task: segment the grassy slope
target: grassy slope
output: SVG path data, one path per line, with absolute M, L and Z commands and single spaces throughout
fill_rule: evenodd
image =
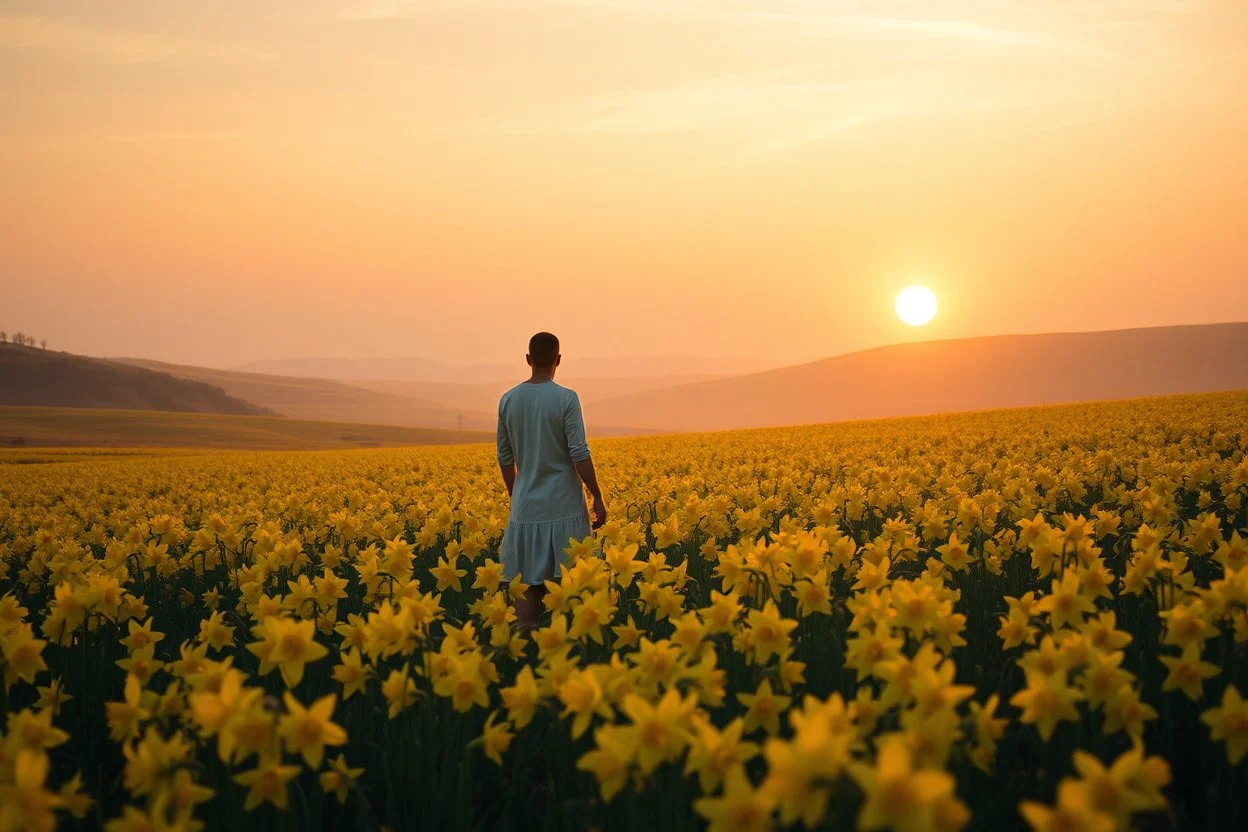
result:
M 493 442 L 493 433 L 483 432 L 412 428 L 336 422 L 307 421 L 267 416 L 243 416 L 106 409 L 26 407 L 0 407 L 0 447 L 19 448 L 48 447 L 163 447 L 265 450 L 326 449 Z

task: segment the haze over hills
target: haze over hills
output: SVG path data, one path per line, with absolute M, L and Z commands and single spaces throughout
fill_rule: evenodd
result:
M 446 380 L 449 368 L 440 362 L 417 357 L 377 358 L 360 359 L 325 357 L 274 359 L 254 361 L 230 368 L 237 372 L 306 378 L 333 379 L 391 378 L 405 380 Z
M 289 376 L 349 380 L 422 381 L 458 384 L 496 383 L 522 380 L 526 372 L 521 350 L 513 363 L 455 365 L 418 357 L 386 358 L 300 358 L 256 361 L 234 368 L 238 371 Z M 720 377 L 760 371 L 780 366 L 777 362 L 748 358 L 680 356 L 586 357 L 565 354 L 560 367 L 560 375 L 568 380 L 610 378 Z
M 591 436 L 758 427 L 1167 394 L 1248 388 L 1248 322 L 1096 332 L 998 336 L 892 345 L 804 364 L 727 377 L 686 374 L 579 378 L 562 367 L 557 380 L 579 391 Z M 493 431 L 498 396 L 523 376 L 513 367 L 505 380 L 448 382 L 382 379 L 337 380 L 212 369 L 137 359 L 104 360 L 6 345 L 0 348 L 0 404 L 264 414 L 307 420 L 441 430 Z
M 499 394 L 521 379 L 515 375 L 505 382 L 470 384 L 445 384 L 433 382 L 371 381 L 350 382 L 319 378 L 284 376 L 173 364 L 145 359 L 119 358 L 108 361 L 156 371 L 217 386 L 229 394 L 295 419 L 352 422 L 420 428 L 494 431 Z M 588 384 L 590 389 L 625 390 L 651 389 L 680 382 L 688 377 L 672 376 L 665 379 L 629 379 Z M 592 408 L 586 407 L 587 424 L 594 435 L 603 436 L 653 432 L 648 430 L 614 426 L 594 418 Z
M 436 403 L 451 410 L 495 413 L 500 396 L 521 379 L 511 378 L 507 380 L 470 384 L 442 382 L 362 379 L 349 381 L 351 386 L 389 394 L 409 396 Z M 555 380 L 576 390 L 583 404 L 600 399 L 664 388 L 722 377 L 701 374 L 637 377 L 589 378 L 568 378 L 560 371 Z
M 275 415 L 273 411 L 249 401 L 228 394 L 218 387 L 142 367 L 130 366 L 68 353 L 0 343 L 0 405 L 137 409 L 224 414 Z
M 893 345 L 769 371 L 642 392 L 592 402 L 596 419 L 625 426 L 687 431 L 786 425 L 1033 405 L 1248 388 L 1248 322 L 1090 332 L 995 336 Z
M 116 361 L 214 385 L 233 395 L 293 418 L 430 428 L 493 430 L 494 413 L 465 411 L 461 413 L 423 399 L 362 388 L 329 379 L 294 377 L 171 364 L 144 359 L 122 358 Z

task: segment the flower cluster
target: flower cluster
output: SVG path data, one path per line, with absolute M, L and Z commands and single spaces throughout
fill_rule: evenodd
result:
M 302 828 L 434 828 L 475 825 L 556 826 L 956 830 L 964 828 L 1129 829 L 1145 815 L 1167 811 L 1190 825 L 1226 825 L 1248 780 L 1248 662 L 1248 394 L 1239 393 L 784 429 L 614 440 L 593 445 L 614 518 L 586 540 L 569 540 L 559 576 L 545 583 L 544 614 L 535 629 L 517 628 L 513 605 L 527 578 L 505 582 L 497 554 L 508 510 L 490 448 L 480 446 L 324 453 L 241 453 L 61 458 L 0 468 L 0 666 L 6 717 L 0 740 L 0 830 L 49 829 L 74 816 L 118 832 L 263 826 L 284 813 Z

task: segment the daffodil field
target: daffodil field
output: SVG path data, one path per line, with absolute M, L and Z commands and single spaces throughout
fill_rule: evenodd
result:
M 588 541 L 570 541 L 560 581 L 548 583 L 547 613 L 532 632 L 515 627 L 510 598 L 524 587 L 504 584 L 496 556 L 508 509 L 492 446 L 333 452 L 0 456 L 0 663 L 6 719 L 0 744 L 0 831 L 103 828 L 113 832 L 169 830 L 817 829 L 982 830 L 1245 829 L 1248 818 L 1248 392 L 792 428 L 592 442 L 612 519 Z

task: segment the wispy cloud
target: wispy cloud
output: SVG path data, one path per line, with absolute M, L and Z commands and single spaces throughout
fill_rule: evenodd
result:
M 1105 50 L 1083 44 L 1068 38 L 1025 32 L 971 20 L 955 19 L 936 19 L 866 16 L 844 16 L 833 22 L 845 31 L 857 30 L 863 36 L 872 35 L 956 40 L 1002 47 L 1021 47 L 1048 50 L 1104 53 Z
M 858 122 L 856 106 L 862 102 L 886 97 L 894 84 L 890 79 L 869 79 L 839 82 L 810 82 L 793 76 L 792 72 L 768 72 L 730 75 L 654 90 L 637 90 L 604 97 L 584 106 L 578 131 L 589 133 L 651 133 L 714 129 L 754 130 L 778 123 L 791 123 L 795 114 L 826 118 L 828 111 L 840 111 L 835 121 L 851 114 L 850 122 Z
M 840 81 L 819 80 L 820 67 L 793 67 L 788 69 L 726 75 L 658 89 L 634 90 L 556 104 L 539 114 L 496 121 L 492 130 L 534 135 L 641 137 L 660 134 L 713 132 L 721 136 L 715 151 L 702 160 L 708 165 L 759 159 L 865 129 L 883 122 L 1027 110 L 1039 107 L 1057 108 L 1072 124 L 1104 111 L 1104 102 L 1092 91 L 1081 94 L 1061 85 L 1036 87 L 1024 95 L 987 84 L 955 83 L 948 74 L 917 72 Z
M 131 144 L 177 142 L 209 142 L 230 141 L 242 138 L 248 134 L 240 131 L 185 131 L 169 130 L 167 131 L 148 131 L 110 134 L 105 136 L 108 141 Z
M 909 9 L 911 13 L 868 15 L 860 14 L 861 4 L 836 0 L 600 0 L 351 0 L 341 13 L 346 19 L 365 20 L 416 17 L 438 11 L 467 8 L 529 10 L 582 10 L 615 13 L 622 16 L 643 16 L 720 26 L 753 28 L 762 36 L 770 36 L 778 28 L 795 37 L 842 37 L 868 40 L 917 38 L 956 41 L 991 46 L 1084 52 L 1101 52 L 1096 46 L 1045 33 L 1022 31 L 991 21 L 992 4 L 969 2 L 954 4 L 947 17 L 932 17 L 928 4 L 889 4 L 896 9 Z M 975 19 L 974 11 L 985 19 Z
M 1036 126 L 1072 125 L 1109 116 L 1120 98 L 1125 79 L 1156 57 L 1125 24 L 1167 26 L 1186 11 L 1191 0 L 948 0 L 935 5 L 927 0 L 595 0 L 351 0 L 344 13 L 358 20 L 400 17 L 437 21 L 444 15 L 506 8 L 544 15 L 577 14 L 590 24 L 620 28 L 631 38 L 640 30 L 618 25 L 639 18 L 679 25 L 681 33 L 705 28 L 707 45 L 672 84 L 576 93 L 574 97 L 544 101 L 529 112 L 496 116 L 486 130 L 556 136 L 644 136 L 668 133 L 716 132 L 714 147 L 733 159 L 766 156 L 867 128 L 879 122 L 1036 109 Z M 706 74 L 700 80 L 687 78 L 694 65 Z
M 40 152 L 59 152 L 63 150 L 98 149 L 102 143 L 137 146 L 147 145 L 156 146 L 166 145 L 175 147 L 181 144 L 209 144 L 242 140 L 252 134 L 244 131 L 228 130 L 149 130 L 121 132 L 86 129 L 78 132 L 26 131 L 8 133 L 0 131 L 0 146 Z
M 589 100 L 563 103 L 528 118 L 515 118 L 493 124 L 495 130 L 520 134 L 619 137 L 680 133 L 715 132 L 726 138 L 716 144 L 720 150 L 702 159 L 702 163 L 712 165 L 766 156 L 858 129 L 908 113 L 907 90 L 894 79 L 878 78 L 839 82 L 805 81 L 797 69 L 728 75 L 659 89 L 626 91 Z
M 264 60 L 272 56 L 263 51 L 235 44 L 210 42 L 159 34 L 98 29 L 36 15 L 0 15 L 0 49 L 43 51 L 86 62 L 117 65 L 159 63 L 182 59 L 239 60 Z

